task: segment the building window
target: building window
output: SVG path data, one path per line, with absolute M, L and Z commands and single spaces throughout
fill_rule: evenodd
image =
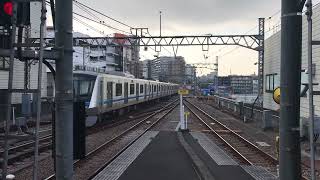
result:
M 278 75 L 276 74 L 268 74 L 267 76 L 266 74 L 265 87 L 266 92 L 273 93 L 274 89 L 278 87 L 279 82 L 278 81 Z
M 134 94 L 134 84 L 130 84 L 130 95 Z
M 140 93 L 142 94 L 144 91 L 143 87 L 145 86 L 141 85 L 140 86 Z
M 116 96 L 122 96 L 122 84 L 121 83 L 117 83 L 116 86 Z
M 90 56 L 90 61 L 95 62 L 99 60 L 98 57 L 92 56 Z
M 3 57 L 0 57 L 0 70 L 9 70 L 9 64 L 7 60 Z

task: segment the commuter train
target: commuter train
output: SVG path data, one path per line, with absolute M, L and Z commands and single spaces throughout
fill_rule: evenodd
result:
M 176 84 L 154 81 L 114 75 L 92 71 L 85 69 L 78 68 L 74 70 L 74 78 L 73 82 L 74 90 L 74 96 L 76 100 L 80 100 L 85 102 L 86 109 L 87 115 L 91 117 L 101 115 L 105 113 L 124 108 L 130 106 L 138 104 L 142 102 L 148 101 L 171 95 L 176 94 L 179 86 Z

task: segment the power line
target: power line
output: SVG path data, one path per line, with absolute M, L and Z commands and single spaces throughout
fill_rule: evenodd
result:
M 73 17 L 74 19 L 75 20 L 81 24 L 88 27 L 89 28 L 97 32 L 102 35 L 104 35 L 104 33 L 103 33 L 97 29 L 90 25 L 86 23 L 75 17 Z
M 94 18 L 99 19 L 101 19 L 99 17 L 92 13 L 84 7 L 83 7 L 80 5 L 76 3 L 74 4 L 80 9 L 88 14 Z
M 133 27 L 127 24 L 115 19 L 116 18 L 113 18 L 109 16 L 94 9 L 86 5 L 75 0 L 72 0 L 75 2 L 93 11 L 103 16 L 116 22 L 127 27 L 132 28 L 133 28 Z
M 96 23 L 107 27 L 114 30 L 119 31 L 120 31 L 127 34 L 131 34 L 132 33 L 116 28 L 111 26 L 104 23 L 102 23 L 99 21 L 97 21 L 82 15 L 75 12 L 72 13 L 83 18 L 91 21 Z
M 107 27 L 114 30 L 129 34 L 132 34 L 129 32 L 125 31 L 118 28 L 116 28 L 110 25 L 106 24 L 103 22 L 98 21 L 87 17 L 78 13 L 74 12 L 72 13 L 81 17 L 96 23 Z M 46 1 L 47 5 L 51 6 L 50 2 Z M 98 17 L 96 16 L 91 13 L 87 11 L 85 12 L 92 14 L 92 16 Z

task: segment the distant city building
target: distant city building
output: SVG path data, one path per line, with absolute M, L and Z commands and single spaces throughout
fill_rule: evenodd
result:
M 230 77 L 230 84 L 233 90 L 233 93 L 236 94 L 252 94 L 253 92 L 253 76 L 241 76 L 233 75 L 228 77 Z
M 185 70 L 186 64 L 184 59 L 185 58 L 181 56 L 173 57 L 169 57 L 165 56 L 163 57 L 159 57 L 158 60 L 160 63 L 160 71 L 159 80 L 165 82 L 181 83 L 179 84 L 185 83 L 186 79 L 185 74 L 186 68 Z
M 216 76 L 214 79 L 214 86 L 217 94 L 224 94 L 223 97 L 227 94 L 258 94 L 258 80 L 256 75 L 247 76 L 237 75 L 230 75 L 228 76 Z
M 187 80 L 186 77 L 186 64 L 184 58 L 180 56 L 176 57 L 170 57 L 164 56 L 151 60 L 144 60 L 143 63 L 143 76 L 146 80 L 147 79 L 157 80 L 165 82 L 183 83 Z M 190 74 L 194 74 L 194 71 L 190 70 L 192 71 L 187 72 Z
M 231 86 L 231 77 L 229 76 L 217 76 L 215 79 L 215 83 L 217 80 L 217 85 L 219 86 L 223 86 L 227 87 Z
M 185 68 L 186 84 L 190 84 L 192 85 L 194 84 L 196 79 L 195 80 L 196 76 L 196 67 L 189 64 L 186 64 Z
M 150 63 L 150 78 L 148 79 L 156 80 L 160 80 L 160 78 L 161 68 L 162 68 L 160 64 L 160 60 L 158 59 L 153 59 L 155 60 L 151 60 Z
M 117 72 L 121 72 L 124 74 L 131 74 L 137 78 L 142 78 L 142 72 L 141 68 L 142 66 L 139 61 L 139 46 L 128 46 L 129 42 L 122 40 L 114 40 L 113 44 L 118 46 L 108 46 L 101 44 L 89 44 L 86 42 L 77 42 L 82 44 L 82 47 L 74 47 L 73 62 L 74 66 L 87 66 L 93 68 L 105 69 L 103 70 L 108 73 Z M 53 27 L 47 27 L 47 37 L 54 37 L 54 31 Z M 75 37 L 89 37 L 88 35 L 77 32 L 74 32 L 73 35 Z M 127 37 L 127 35 L 116 33 L 115 32 L 114 37 Z
M 253 94 L 259 94 L 259 80 L 257 79 L 253 79 L 252 83 L 253 89 Z

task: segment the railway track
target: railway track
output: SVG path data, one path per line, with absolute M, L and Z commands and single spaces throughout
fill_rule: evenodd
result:
M 9 156 L 8 163 L 9 167 L 15 167 L 16 162 L 17 164 L 18 162 L 19 166 L 18 168 L 13 168 L 11 172 L 13 174 L 15 174 L 19 172 L 24 169 L 32 166 L 32 163 L 27 163 L 34 154 L 34 140 L 29 140 L 31 136 L 30 136 L 27 141 L 20 141 L 15 145 L 9 148 Z M 107 124 L 103 124 L 99 126 L 101 128 L 89 128 L 87 132 L 87 136 L 110 128 L 114 128 L 123 124 L 128 123 L 136 121 L 148 116 L 151 114 L 156 112 L 160 110 L 162 111 L 171 108 L 165 105 L 160 106 L 162 107 L 157 107 L 154 109 L 146 111 L 139 115 L 130 117 L 131 118 L 126 118 L 126 120 L 117 121 Z M 43 134 L 43 135 L 39 140 L 39 153 L 42 153 L 47 151 L 52 148 L 52 141 L 51 128 L 40 131 L 40 135 Z M 0 166 L 2 165 L 3 161 L 2 156 L 3 158 L 4 150 L 0 148 Z M 1 168 L 0 170 L 0 175 L 1 173 Z M 27 161 L 26 161 L 28 158 L 29 160 Z
M 102 159 L 103 163 L 96 169 L 91 171 L 88 177 L 81 177 L 86 179 L 90 179 L 97 175 L 101 171 L 130 146 L 149 130 L 153 127 L 172 111 L 172 110 L 176 108 L 178 104 L 177 101 L 174 101 L 144 118 L 116 136 L 102 144 L 100 146 L 86 154 L 86 157 L 83 159 L 74 161 L 74 165 L 75 169 L 79 168 L 82 166 L 91 166 L 88 164 L 93 163 L 95 158 L 100 157 L 101 153 L 108 150 L 112 149 L 111 147 L 118 143 L 120 141 L 128 137 L 131 132 L 137 131 L 137 132 L 130 142 L 128 143 L 118 151 L 111 156 L 106 162 L 106 159 Z M 55 177 L 54 173 L 45 180 L 54 179 Z M 77 174 L 77 172 L 74 173 Z
M 237 133 L 236 131 L 229 128 L 198 107 L 194 105 L 185 99 L 184 104 L 191 112 L 193 114 L 219 139 L 220 139 L 223 144 L 230 149 L 240 162 L 245 165 L 255 165 L 264 167 L 270 171 L 276 173 L 276 167 L 278 164 L 278 160 L 274 157 L 267 153 L 262 150 L 254 144 Z M 305 175 L 311 170 L 307 168 L 303 163 L 302 166 L 302 175 L 301 179 L 304 180 L 310 179 Z
M 34 155 L 34 145 L 35 141 L 34 140 L 30 140 L 25 142 L 20 142 L 13 146 L 8 149 L 8 154 L 9 156 L 8 161 L 8 165 L 11 165 L 22 160 Z M 46 133 L 41 137 L 39 139 L 39 151 L 40 153 L 47 150 L 47 149 L 51 148 L 52 139 L 51 130 L 52 129 L 47 129 L 39 132 L 40 133 Z M 0 152 L 0 166 L 2 166 L 3 165 L 4 149 L 1 149 Z
M 262 166 L 274 170 L 279 162 L 274 157 L 266 153 L 255 145 L 249 141 L 244 138 L 236 132 L 218 121 L 214 118 L 198 107 L 187 101 L 185 101 L 185 105 L 191 112 L 193 114 L 219 139 L 229 148 L 240 161 L 241 164 L 246 165 L 253 165 Z

